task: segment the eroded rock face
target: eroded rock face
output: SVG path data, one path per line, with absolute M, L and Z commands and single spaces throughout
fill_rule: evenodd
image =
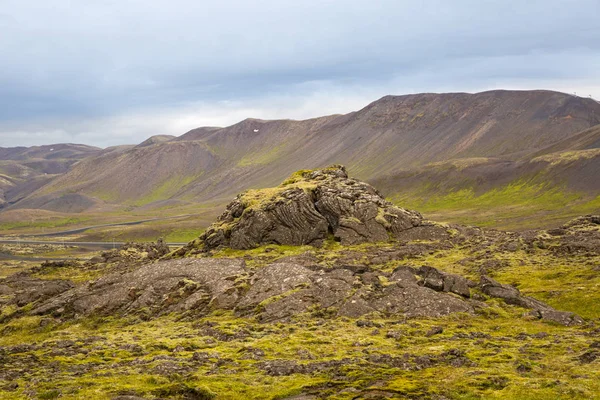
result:
M 328 315 L 355 317 L 374 312 L 390 315 L 403 315 L 408 317 L 427 316 L 437 317 L 455 312 L 473 312 L 473 305 L 465 299 L 445 293 L 443 286 L 437 291 L 420 284 L 410 268 L 389 274 L 378 271 L 354 271 L 342 268 L 330 270 L 307 268 L 301 265 L 288 262 L 277 262 L 253 272 L 246 269 L 242 260 L 230 259 L 189 259 L 164 261 L 147 265 L 129 273 L 109 275 L 87 285 L 65 291 L 49 300 L 38 302 L 31 313 L 69 316 L 99 314 L 124 314 L 141 312 L 152 316 L 172 312 L 191 313 L 196 316 L 204 315 L 213 309 L 233 309 L 239 315 L 255 315 L 262 321 L 273 321 L 287 319 L 299 313 L 320 310 Z
M 600 254 L 600 215 L 587 215 L 573 219 L 559 228 L 546 231 L 553 238 L 548 241 L 553 252 L 558 255 L 591 255 Z
M 182 250 L 182 254 L 194 247 L 200 247 L 203 251 L 221 247 L 229 247 L 237 249 L 249 249 L 265 244 L 306 245 L 319 245 L 331 234 L 343 244 L 348 245 L 369 242 L 386 241 L 422 224 L 422 217 L 418 212 L 406 210 L 395 206 L 383 198 L 371 185 L 348 177 L 344 166 L 334 166 L 321 170 L 298 172 L 277 188 L 239 195 L 218 219 L 198 240 Z

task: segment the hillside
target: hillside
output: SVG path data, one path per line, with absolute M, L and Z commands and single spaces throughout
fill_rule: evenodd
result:
M 597 212 L 600 208 L 600 182 L 597 178 L 600 174 L 600 127 L 596 126 L 561 141 L 520 160 L 510 160 L 498 158 L 468 158 L 428 164 L 420 168 L 403 170 L 375 179 L 372 183 L 381 188 L 384 194 L 400 204 L 423 210 L 428 216 L 451 222 L 469 223 L 515 229 L 523 229 L 527 227 L 547 227 L 579 214 Z
M 195 129 L 177 138 L 156 136 L 135 147 L 124 147 L 92 155 L 35 191 L 11 208 L 35 208 L 61 212 L 140 207 L 145 209 L 170 207 L 174 211 L 197 204 L 224 204 L 236 193 L 246 189 L 275 185 L 295 170 L 342 163 L 358 178 L 379 183 L 387 195 L 408 201 L 417 200 L 420 195 L 443 194 L 466 188 L 477 194 L 536 176 L 549 176 L 549 181 L 568 191 L 584 191 L 589 197 L 599 194 L 596 185 L 586 183 L 597 170 L 598 160 L 593 151 L 581 154 L 581 159 L 574 163 L 548 162 L 547 154 L 588 149 L 595 147 L 598 129 L 592 127 L 600 123 L 600 104 L 592 100 L 550 91 L 509 91 L 497 90 L 474 94 L 460 93 L 387 96 L 370 104 L 361 110 L 344 115 L 334 115 L 300 121 L 247 119 L 226 128 L 206 127 Z M 466 159 L 469 166 L 453 172 L 451 166 Z M 425 183 L 434 192 L 421 190 Z
M 56 144 L 50 145 L 27 147 L 0 148 L 0 208 L 4 205 L 16 202 L 47 183 L 55 177 L 68 171 L 79 160 L 98 154 L 101 149 L 91 146 L 75 144 Z

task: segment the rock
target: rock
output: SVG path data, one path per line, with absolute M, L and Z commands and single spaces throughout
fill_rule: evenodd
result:
M 403 332 L 395 330 L 391 330 L 387 332 L 386 333 L 385 337 L 397 340 L 401 339 L 404 335 Z
M 481 277 L 480 285 L 484 293 L 492 297 L 496 297 L 504 299 L 515 299 L 520 297 L 520 293 L 518 289 L 512 286 L 508 285 L 501 284 L 486 275 Z
M 296 361 L 290 360 L 269 360 L 271 361 L 262 362 L 257 365 L 258 368 L 264 370 L 268 375 L 275 376 L 286 376 L 297 373 L 303 373 L 304 369 Z
M 97 313 L 104 314 L 143 311 L 155 314 L 189 311 L 200 315 L 208 311 L 213 304 L 223 309 L 231 309 L 239 298 L 235 284 L 235 279 L 244 273 L 244 261 L 229 259 L 189 259 L 164 261 L 146 265 L 132 272 L 124 274 L 117 273 L 108 275 L 86 285 L 69 290 L 41 304 L 32 311 L 33 314 L 47 314 L 63 309 L 65 313 L 89 315 Z
M 443 333 L 443 328 L 440 326 L 435 326 L 437 327 L 433 327 L 424 335 L 427 337 L 429 337 Z
M 468 298 L 470 297 L 470 285 L 467 279 L 458 275 L 452 274 L 444 273 L 432 267 L 426 266 L 422 266 L 415 272 L 422 277 L 422 281 L 419 284 L 437 291 L 450 292 Z
M 600 219 L 600 215 L 586 215 L 574 219 L 557 229 L 547 231 L 547 233 L 556 237 L 555 244 L 549 248 L 557 255 L 570 255 L 574 254 L 591 255 L 596 255 L 600 254 L 600 225 L 598 222 Z
M 199 247 L 202 252 L 219 247 L 229 247 L 237 249 L 248 249 L 268 244 L 304 245 L 309 244 L 318 246 L 331 234 L 343 244 L 386 241 L 422 224 L 422 218 L 419 213 L 402 209 L 393 205 L 384 199 L 374 188 L 366 183 L 348 178 L 344 166 L 336 166 L 314 171 L 299 171 L 276 188 L 259 191 L 250 191 L 240 195 L 227 206 L 226 210 L 210 228 L 196 241 L 192 242 L 178 254 L 185 253 Z
M 395 269 L 389 279 L 390 281 L 395 282 L 400 286 L 404 287 L 409 286 L 417 286 L 417 281 L 415 276 L 417 272 L 414 268 L 410 267 L 402 266 Z
M 5 296 L 13 294 L 15 290 L 8 286 L 3 284 L 0 284 L 0 296 Z
M 89 260 L 90 264 L 107 263 L 114 263 L 125 262 L 129 263 L 136 262 L 144 262 L 156 260 L 170 253 L 170 248 L 162 238 L 158 238 L 157 242 L 147 242 L 141 243 L 131 242 L 127 242 L 117 249 L 106 251 L 100 255 L 96 256 Z
M 299 265 L 287 263 L 275 263 L 259 270 L 251 279 L 251 286 L 242 300 L 236 307 L 240 310 L 249 307 L 257 306 L 262 302 L 275 296 L 279 296 L 294 289 L 304 286 L 308 286 L 315 272 Z
M 534 311 L 532 315 L 536 316 L 538 318 L 558 323 L 565 326 L 580 325 L 584 323 L 583 319 L 577 315 L 571 312 L 561 311 L 556 310 L 544 304 L 547 309 L 539 309 Z
M 578 357 L 580 363 L 584 364 L 588 364 L 593 362 L 597 359 L 600 358 L 600 351 L 591 350 L 585 352 Z
M 73 260 L 64 260 L 48 261 L 49 260 L 42 262 L 41 267 L 42 269 L 47 268 L 70 268 L 77 267 L 80 265 L 77 261 Z
M 12 276 L 11 286 L 18 289 L 14 293 L 15 295 L 14 302 L 21 307 L 37 301 L 42 301 L 62 293 L 74 287 L 74 286 L 70 281 L 60 280 L 43 280 L 29 277 L 22 279 Z
M 546 304 L 536 299 L 522 295 L 518 289 L 508 285 L 501 284 L 491 278 L 486 276 L 482 276 L 480 284 L 482 291 L 489 296 L 503 299 L 506 303 L 519 306 L 525 308 L 533 309 L 531 315 L 538 318 L 558 323 L 566 326 L 577 325 L 584 323 L 583 319 L 575 314 L 570 312 L 558 311 Z
M 237 352 L 239 353 L 243 353 L 243 354 L 240 358 L 240 359 L 245 360 L 251 359 L 252 360 L 259 360 L 263 358 L 264 358 L 265 354 L 263 350 L 258 348 L 246 347 L 244 347 Z
M 468 303 L 455 297 L 420 286 L 410 286 L 406 287 L 399 284 L 394 284 L 374 292 L 368 292 L 363 289 L 359 290 L 347 300 L 339 310 L 339 314 L 350 317 L 356 317 L 376 311 L 388 316 L 397 315 L 403 315 L 407 317 L 437 317 L 457 312 L 464 312 L 469 313 L 473 312 L 472 306 Z
M 407 317 L 435 317 L 457 312 L 473 313 L 473 308 L 470 303 L 443 291 L 452 287 L 443 283 L 447 281 L 454 282 L 458 278 L 442 274 L 442 285 L 438 287 L 439 292 L 428 287 L 418 285 L 414 274 L 415 270 L 408 267 L 398 268 L 389 276 L 381 272 L 356 269 L 337 268 L 328 270 L 307 267 L 289 262 L 276 262 L 253 272 L 247 271 L 243 260 L 201 258 L 163 261 L 145 265 L 131 272 L 110 274 L 96 281 L 63 292 L 50 299 L 38 302 L 31 313 L 35 315 L 71 316 L 99 314 L 103 315 L 137 313 L 147 317 L 174 312 L 179 312 L 201 316 L 215 309 L 233 310 L 239 315 L 256 315 L 262 322 L 284 320 L 302 312 L 310 312 L 325 318 L 337 315 L 341 316 L 358 317 L 374 312 L 389 316 L 400 315 Z M 230 340 L 219 336 L 216 332 L 218 340 Z M 430 275 L 437 272 L 428 269 Z

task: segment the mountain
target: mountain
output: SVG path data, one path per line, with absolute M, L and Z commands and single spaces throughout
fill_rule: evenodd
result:
M 91 146 L 76 144 L 55 144 L 50 145 L 27 147 L 0 148 L 0 207 L 4 204 L 16 202 L 50 181 L 55 177 L 68 171 L 77 161 L 98 154 L 101 149 Z
M 143 147 L 150 146 L 155 144 L 167 142 L 177 137 L 170 135 L 154 135 L 136 146 L 137 148 Z
M 135 147 L 91 155 L 45 185 L 12 207 L 57 210 L 63 202 L 55 200 L 68 195 L 68 202 L 80 204 L 72 210 L 91 210 L 106 204 L 131 207 L 175 207 L 209 202 L 223 205 L 236 193 L 249 188 L 274 186 L 295 170 L 321 167 L 337 163 L 346 165 L 351 173 L 360 179 L 377 182 L 391 198 L 407 188 L 412 190 L 425 183 L 431 187 L 449 192 L 469 185 L 452 183 L 475 170 L 473 189 L 476 193 L 550 170 L 553 181 L 578 191 L 582 185 L 570 182 L 584 182 L 598 163 L 593 151 L 598 130 L 594 126 L 600 124 L 600 104 L 590 99 L 549 91 L 513 91 L 497 90 L 474 94 L 460 93 L 387 96 L 370 104 L 361 110 L 344 115 L 334 115 L 300 121 L 247 119 L 226 128 L 206 127 L 195 129 L 177 138 L 154 137 Z M 581 154 L 580 162 L 586 165 L 580 170 L 562 162 L 548 161 L 558 152 L 591 150 L 591 154 Z M 448 175 L 452 165 L 461 165 L 456 173 Z M 595 185 L 588 192 L 595 193 Z

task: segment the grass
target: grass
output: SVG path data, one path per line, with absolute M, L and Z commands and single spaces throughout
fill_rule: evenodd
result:
M 169 199 L 171 197 L 184 187 L 203 175 L 199 175 L 191 176 L 176 176 L 165 181 L 161 184 L 157 185 L 153 191 L 129 203 L 135 206 L 140 206 L 152 203 L 157 201 Z
M 263 165 L 268 164 L 280 158 L 287 147 L 283 144 L 277 146 L 271 147 L 267 150 L 261 151 L 254 153 L 247 153 L 238 161 L 237 165 L 241 167 L 251 166 L 256 165 Z
M 439 221 L 466 224 L 503 229 L 518 229 L 539 228 L 555 226 L 578 215 L 600 211 L 600 197 L 590 199 L 588 195 L 567 191 L 557 187 L 523 181 L 518 181 L 477 195 L 473 188 L 466 188 L 437 195 L 434 189 L 424 186 L 418 190 L 390 196 L 390 200 L 396 204 L 405 208 L 420 210 L 426 217 Z
M 81 224 L 89 221 L 89 219 L 85 217 L 58 217 L 56 218 L 52 218 L 40 220 L 29 220 L 13 221 L 0 223 L 0 231 L 7 231 L 16 230 L 24 228 L 31 229 L 50 229 Z
M 553 166 L 562 164 L 569 163 L 582 159 L 591 159 L 600 156 L 600 149 L 588 149 L 586 150 L 580 150 L 555 153 L 540 156 L 533 159 L 532 162 L 540 161 L 549 163 Z

